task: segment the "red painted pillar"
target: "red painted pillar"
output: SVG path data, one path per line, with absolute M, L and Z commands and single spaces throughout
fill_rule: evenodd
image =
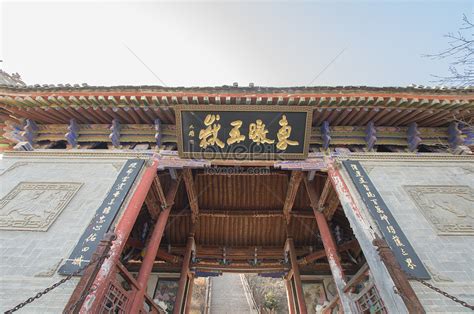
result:
M 346 312 L 351 312 L 351 306 L 352 302 L 348 296 L 344 292 L 344 288 L 346 284 L 345 279 L 344 273 L 337 250 L 336 244 L 333 237 L 326 219 L 323 213 L 315 209 L 313 209 L 317 222 L 323 244 L 329 264 L 333 278 L 335 282 L 341 304 Z
M 339 269 L 341 274 L 343 274 L 343 270 L 341 265 L 339 256 L 337 252 L 337 247 L 333 237 L 326 219 L 323 213 L 315 209 L 314 212 L 317 222 L 323 244 L 328 260 L 333 261 Z
M 79 313 L 93 313 L 98 312 L 99 307 L 111 279 L 116 274 L 113 270 L 120 257 L 121 252 L 125 246 L 126 242 L 138 216 L 147 194 L 157 173 L 158 163 L 158 159 L 152 158 L 152 164 L 146 168 L 137 185 L 135 190 L 132 195 L 128 204 L 115 228 L 115 233 L 117 237 L 110 250 L 110 256 L 104 261 L 84 302 Z
M 155 226 L 151 237 L 146 249 L 145 255 L 141 266 L 139 272 L 137 279 L 140 289 L 135 295 L 132 306 L 130 310 L 131 313 L 138 313 L 143 306 L 144 298 L 145 292 L 146 294 L 147 283 L 152 270 L 165 228 L 171 210 L 171 206 L 161 211 L 161 212 Z
M 301 313 L 307 314 L 307 310 L 304 298 L 304 294 L 299 270 L 299 266 L 297 260 L 293 239 L 288 237 L 287 242 L 287 247 L 289 254 L 292 268 L 293 272 L 293 282 L 295 286 L 296 294 L 293 298 L 296 298 L 295 306 L 298 306 L 300 314 Z
M 190 236 L 192 237 L 188 237 L 187 245 L 181 270 L 181 274 L 179 284 L 178 293 L 177 293 L 173 314 L 179 314 L 183 312 L 182 309 L 185 304 L 184 303 L 186 298 L 185 294 L 190 291 L 186 291 L 186 284 L 188 280 L 188 276 L 190 268 L 190 264 L 192 251 L 194 246 L 194 237 Z
M 185 308 L 185 312 L 183 313 L 187 314 L 190 313 L 192 302 L 192 295 L 194 283 L 194 274 L 190 274 L 189 277 L 188 289 L 186 303 Z
M 288 309 L 290 314 L 295 314 L 295 306 L 293 294 L 293 290 L 291 284 L 291 279 L 289 278 L 287 279 L 285 279 L 285 283 L 287 295 L 288 305 Z

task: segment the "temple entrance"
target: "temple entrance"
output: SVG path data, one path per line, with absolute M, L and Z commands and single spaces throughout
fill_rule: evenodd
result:
M 118 308 L 128 311 L 139 310 L 146 312 L 187 313 L 191 311 L 194 284 L 199 277 L 212 285 L 206 289 L 206 312 L 218 314 L 225 294 L 218 286 L 235 288 L 234 292 L 242 290 L 247 297 L 247 301 L 237 300 L 238 306 L 250 305 L 250 313 L 257 306 L 248 300 L 248 295 L 256 296 L 245 276 L 239 289 L 239 274 L 252 274 L 260 278 L 275 278 L 281 281 L 286 293 L 287 309 L 290 313 L 326 313 L 342 311 L 348 312 L 357 306 L 360 311 L 384 312 L 384 306 L 371 279 L 364 255 L 341 205 L 337 192 L 325 171 L 304 172 L 297 170 L 283 170 L 270 167 L 218 167 L 199 169 L 168 169 L 159 171 L 157 176 L 151 176 L 151 184 L 129 235 L 118 258 L 115 277 L 110 277 L 111 285 L 104 294 L 106 310 Z M 119 290 L 123 296 L 120 303 L 117 294 Z M 349 290 L 353 297 L 348 299 Z

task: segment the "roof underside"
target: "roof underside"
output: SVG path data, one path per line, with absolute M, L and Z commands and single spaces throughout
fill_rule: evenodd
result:
M 283 213 L 286 197 L 289 192 L 291 172 L 274 169 L 264 174 L 209 174 L 200 170 L 194 170 L 193 179 L 198 201 L 199 217 L 193 229 L 192 215 L 184 182 L 179 186 L 161 244 L 161 251 L 177 256 L 182 256 L 189 235 L 193 232 L 196 244 L 196 257 L 199 261 L 195 266 L 200 267 L 208 266 L 215 270 L 225 258 L 232 263 L 227 266 L 227 270 L 234 270 L 244 265 L 250 267 L 248 261 L 257 258 L 263 266 L 279 265 L 284 258 L 284 247 L 288 236 L 293 238 L 298 257 L 302 258 L 313 252 L 324 252 L 315 218 L 310 203 L 304 183 L 298 185 L 294 203 L 291 207 L 291 218 L 288 224 Z M 335 191 L 331 189 L 327 198 L 324 214 L 330 222 L 331 228 L 340 230 L 336 241 L 340 244 L 349 248 L 356 259 L 360 256 L 360 251 L 348 222 L 341 207 Z M 315 187 L 317 195 L 321 194 L 327 178 L 326 173 L 319 173 L 308 183 Z M 160 172 L 159 179 L 165 191 L 171 180 L 168 172 Z M 319 264 L 327 265 L 324 253 L 317 258 Z M 341 252 L 344 263 L 351 265 L 350 257 Z M 141 221 L 149 221 L 148 217 Z M 158 264 L 162 268 L 167 265 Z M 310 264 L 310 268 L 316 265 Z

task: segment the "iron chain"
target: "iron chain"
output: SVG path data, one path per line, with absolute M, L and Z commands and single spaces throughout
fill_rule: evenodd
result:
M 27 305 L 31 303 L 40 298 L 54 289 L 68 281 L 74 276 L 78 275 L 89 267 L 95 264 L 100 261 L 102 262 L 107 257 L 107 253 L 95 259 L 91 260 L 90 263 L 85 265 L 74 272 L 70 274 L 64 278 L 39 292 L 35 295 L 20 303 L 11 309 L 3 313 L 6 314 L 10 314 L 17 311 Z
M 474 310 L 474 305 L 471 305 L 466 302 L 461 300 L 454 296 L 438 288 L 423 280 L 415 278 L 412 278 L 429 288 L 439 293 L 457 303 L 463 306 L 472 310 Z

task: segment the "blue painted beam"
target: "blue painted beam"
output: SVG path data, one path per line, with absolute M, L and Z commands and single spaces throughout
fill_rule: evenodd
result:
M 29 142 L 30 146 L 34 144 L 34 139 L 38 130 L 38 128 L 36 124 L 33 120 L 27 119 L 26 122 L 26 124 L 24 128 L 24 135 L 25 139 Z
M 422 140 L 420 136 L 421 133 L 419 131 L 416 123 L 414 121 L 409 127 L 407 131 L 407 134 L 408 148 L 410 152 L 413 152 L 417 150 L 418 146 Z
M 370 121 L 368 125 L 366 131 L 366 135 L 365 139 L 367 144 L 367 148 L 370 152 L 373 149 L 377 140 L 376 133 L 376 129 L 373 121 Z
M 329 122 L 328 121 L 324 121 L 321 126 L 321 136 L 323 143 L 323 149 L 327 150 L 329 147 L 331 139 L 330 132 Z
M 109 136 L 109 137 L 111 140 L 112 144 L 115 148 L 119 148 L 120 146 L 120 132 L 121 126 L 120 128 L 120 123 L 118 120 L 114 119 L 110 128 L 111 132 Z
M 162 123 L 161 123 L 160 119 L 156 119 L 154 120 L 155 134 L 155 138 L 158 151 L 159 150 L 161 146 L 162 140 L 162 132 L 161 127 Z
M 67 139 L 68 144 L 72 146 L 72 148 L 76 148 L 78 144 L 78 135 L 79 127 L 74 118 L 72 119 L 70 119 L 70 123 L 68 126 L 68 131 L 65 135 L 66 141 Z
M 459 124 L 456 122 L 451 122 L 448 128 L 448 142 L 451 148 L 454 149 L 459 146 L 463 144 L 462 132 L 459 128 Z

